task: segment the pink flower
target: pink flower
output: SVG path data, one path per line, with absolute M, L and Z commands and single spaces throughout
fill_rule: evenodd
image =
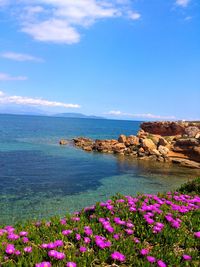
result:
M 83 253 L 87 251 L 87 248 L 82 246 L 81 246 L 79 250 L 80 250 L 81 253 Z
M 119 234 L 114 234 L 113 237 L 114 239 L 119 240 L 120 236 Z
M 16 234 L 12 233 L 10 233 L 7 238 L 10 240 L 16 240 L 20 238 L 20 236 Z
M 24 252 L 29 253 L 33 252 L 32 251 L 32 247 L 25 247 L 24 250 Z
M 155 263 L 156 262 L 156 258 L 152 256 L 147 256 L 147 261 L 151 263 Z
M 30 240 L 26 237 L 23 237 L 22 240 L 23 243 L 28 243 L 29 241 Z
M 66 267 L 76 267 L 77 266 L 75 262 L 68 262 L 66 265 Z
M 76 234 L 76 240 L 80 241 L 79 240 L 81 239 L 81 235 L 80 234 Z
M 22 231 L 18 234 L 21 236 L 25 236 L 25 238 L 28 234 L 28 232 L 24 231 Z
M 194 235 L 196 238 L 200 238 L 200 230 L 199 232 L 195 232 Z
M 88 226 L 85 226 L 84 229 L 84 233 L 89 236 L 91 236 L 93 233 L 92 229 Z
M 134 243 L 137 243 L 135 244 L 140 243 L 140 240 L 139 239 L 135 237 L 136 238 L 133 238 Z
M 22 254 L 21 253 L 19 250 L 15 250 L 14 254 L 18 256 Z
M 181 257 L 186 261 L 188 261 L 192 259 L 193 258 L 189 255 L 185 254 Z
M 65 258 L 65 254 L 61 252 L 57 252 L 57 253 L 55 257 L 55 258 L 59 260 L 63 260 Z
M 63 229 L 62 234 L 66 236 L 71 234 L 73 231 L 71 230 L 64 230 Z
M 66 225 L 66 219 L 64 218 L 63 217 L 60 221 L 61 226 L 62 225 Z
M 6 247 L 6 248 L 5 252 L 10 255 L 13 254 L 14 254 L 15 250 L 15 248 L 13 244 L 8 244 Z
M 91 240 L 90 239 L 89 237 L 84 237 L 84 242 L 85 244 L 89 244 Z
M 148 254 L 149 252 L 149 250 L 147 249 L 142 249 L 140 252 L 141 255 L 143 256 Z
M 119 262 L 124 262 L 126 259 L 124 255 L 117 251 L 113 251 L 115 252 L 111 254 L 111 258 L 114 260 L 121 261 Z
M 38 263 L 34 266 L 37 267 L 51 267 L 52 266 L 50 262 L 40 262 L 42 263 Z
M 161 267 L 167 267 L 166 263 L 161 260 L 158 260 L 157 263 L 158 266 Z

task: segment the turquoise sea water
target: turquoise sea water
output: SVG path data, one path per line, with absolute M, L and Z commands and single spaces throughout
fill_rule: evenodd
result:
M 118 192 L 125 194 L 136 194 L 137 192 L 154 193 L 161 191 L 166 191 L 174 189 L 181 184 L 189 179 L 197 176 L 200 171 L 177 167 L 174 165 L 147 162 L 126 157 L 105 154 L 93 153 L 88 153 L 71 146 L 59 146 L 58 142 L 62 138 L 71 139 L 78 136 L 90 137 L 95 139 L 116 138 L 122 133 L 129 135 L 137 132 L 139 128 L 140 122 L 105 120 L 63 118 L 31 116 L 0 115 L 0 225 L 5 223 L 9 224 L 28 219 L 35 219 L 48 218 L 53 215 L 64 215 L 66 211 L 71 212 L 92 204 L 98 201 L 104 200 Z

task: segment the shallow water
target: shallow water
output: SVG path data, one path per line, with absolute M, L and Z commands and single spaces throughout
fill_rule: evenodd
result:
M 151 162 L 133 159 L 127 157 L 95 153 L 88 153 L 70 146 L 59 146 L 58 143 L 61 138 L 66 138 L 70 139 L 77 136 L 85 136 L 93 138 L 117 138 L 119 134 L 136 134 L 139 128 L 140 122 L 103 120 L 85 119 L 77 119 L 31 116 L 22 116 L 0 115 L 0 224 L 9 224 L 28 219 L 36 219 L 47 218 L 55 214 L 64 215 L 67 211 L 72 212 L 86 206 L 93 204 L 97 201 L 105 200 L 117 192 L 125 194 L 135 194 L 138 192 L 151 193 L 162 192 L 174 189 L 187 180 L 195 177 L 199 174 L 199 170 L 193 170 L 172 165 Z

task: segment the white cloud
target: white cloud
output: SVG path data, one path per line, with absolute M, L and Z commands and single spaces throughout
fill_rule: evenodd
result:
M 128 12 L 128 17 L 133 20 L 137 20 L 141 18 L 141 14 L 137 12 L 131 11 Z
M 23 81 L 29 79 L 25 76 L 11 76 L 10 74 L 4 73 L 0 73 L 0 81 Z
M 31 55 L 18 53 L 12 52 L 5 52 L 1 54 L 1 57 L 12 60 L 17 61 L 29 61 L 42 62 L 45 61 L 41 58 L 35 57 Z
M 139 19 L 141 15 L 139 13 L 132 10 L 132 3 L 128 0 L 105 0 L 103 1 L 97 0 L 29 0 L 21 0 L 16 4 L 10 4 L 11 7 L 14 7 L 15 12 L 17 10 L 16 16 L 21 26 L 21 31 L 28 34 L 37 41 L 58 43 L 71 44 L 79 42 L 81 38 L 81 30 L 87 28 L 100 20 L 119 17 L 127 17 L 130 19 L 135 20 Z
M 52 42 L 57 43 L 61 43 L 70 44 L 79 42 L 80 38 L 80 36 L 76 29 L 70 26 L 63 20 L 51 19 L 53 20 L 50 20 L 35 24 L 29 24 L 22 28 L 22 31 L 27 33 L 33 36 L 35 40 L 42 41 Z
M 111 110 L 113 111 L 109 111 L 109 112 L 105 114 L 110 115 L 114 115 L 117 116 L 122 115 L 124 114 L 120 111 Z
M 168 120 L 166 119 L 173 120 L 177 118 L 174 116 L 166 116 L 156 115 L 149 113 L 139 114 L 125 113 L 118 110 L 112 110 L 105 114 L 109 115 L 122 117 L 139 118 L 145 119 L 149 119 Z
M 187 7 L 190 2 L 190 0 L 176 0 L 176 5 L 183 7 Z
M 0 91 L 0 104 L 15 104 L 19 105 L 38 106 L 54 107 L 73 108 L 80 108 L 80 105 L 76 104 L 71 104 L 60 102 L 55 101 L 51 101 L 40 98 L 33 98 L 21 96 L 9 96 Z

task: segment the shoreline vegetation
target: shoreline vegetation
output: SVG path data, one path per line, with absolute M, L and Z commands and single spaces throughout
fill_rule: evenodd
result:
M 48 221 L 27 222 L 25 225 L 19 224 L 15 226 L 5 226 L 0 229 L 0 266 L 4 267 L 22 266 L 49 267 L 53 266 L 57 267 L 61 266 L 74 267 L 100 266 L 104 267 L 131 266 L 157 266 L 161 267 L 172 266 L 191 266 L 198 267 L 200 260 L 199 250 L 200 246 L 200 178 L 199 178 L 181 186 L 177 191 L 154 195 L 150 194 L 140 194 L 136 196 L 125 196 L 118 194 L 105 202 L 96 203 L 93 207 L 87 207 L 79 212 L 76 212 L 71 215 L 67 214 L 64 218 L 55 217 Z
M 78 137 L 73 139 L 72 142 L 75 146 L 84 150 L 84 151 L 91 152 L 111 153 L 128 156 L 142 160 L 147 160 L 163 162 L 170 162 L 181 166 L 200 169 L 200 122 L 181 122 L 145 122 L 141 124 L 141 128 L 138 132 L 136 136 L 132 135 L 128 136 L 121 134 L 117 140 L 113 139 L 109 140 L 94 140 L 84 137 Z M 58 142 L 62 145 L 66 145 L 72 143 L 67 140 L 63 139 Z

